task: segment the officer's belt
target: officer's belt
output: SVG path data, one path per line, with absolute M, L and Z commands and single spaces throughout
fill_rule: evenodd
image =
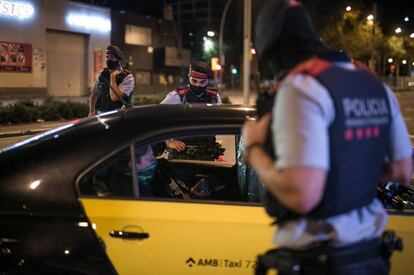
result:
M 288 274 L 297 275 L 308 272 L 319 272 L 317 274 L 332 274 L 332 269 L 369 261 L 383 256 L 381 248 L 381 241 L 378 237 L 369 241 L 359 242 L 355 244 L 343 247 L 337 248 L 330 245 L 329 241 L 323 242 L 316 242 L 307 247 L 302 250 L 291 249 L 287 248 L 279 248 L 270 250 L 266 254 L 258 256 L 258 267 L 255 274 L 266 274 L 267 269 L 275 269 L 284 274 Z
M 315 256 L 320 261 L 325 258 L 327 263 L 328 263 L 332 266 L 341 267 L 364 262 L 378 258 L 382 256 L 381 238 L 376 238 L 368 241 L 362 241 L 351 245 L 340 247 L 334 247 L 328 242 L 318 242 L 311 245 L 302 251 L 303 250 L 296 250 L 286 249 L 290 251 L 292 256 L 298 259 L 302 264 L 314 264 Z
M 382 256 L 381 241 L 378 237 L 374 239 L 369 241 L 359 242 L 355 244 L 343 247 L 337 248 L 331 248 L 332 250 L 330 254 L 330 258 L 331 264 L 338 267 L 341 266 L 345 266 L 362 262 L 365 262 Z

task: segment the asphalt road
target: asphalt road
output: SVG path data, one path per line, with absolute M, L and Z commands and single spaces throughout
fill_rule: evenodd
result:
M 410 135 L 411 142 L 414 146 L 414 92 L 404 92 L 402 93 L 397 93 L 396 95 L 398 100 L 400 104 L 401 110 L 406 124 Z
M 59 126 L 65 122 L 47 122 L 45 123 L 32 124 L 24 125 L 2 126 L 0 128 L 0 149 L 8 146 L 23 140 L 31 137 L 34 134 L 28 134 L 31 132 L 36 133 L 36 134 Z
M 414 91 L 410 92 L 401 92 L 396 94 L 398 100 L 400 104 L 402 113 L 410 135 L 411 142 L 414 147 Z M 24 135 L 26 136 L 10 137 L 0 138 L 0 149 L 3 148 L 30 137 L 31 135 Z M 240 95 L 232 95 L 231 98 L 232 103 L 239 104 L 243 103 L 243 97 Z M 62 123 L 52 123 L 44 125 L 44 124 L 38 126 L 38 129 L 56 127 Z M 37 130 L 35 129 L 29 129 L 23 128 L 26 126 L 13 126 L 13 131 L 18 131 Z M 253 103 L 254 99 L 255 98 L 251 98 L 250 102 Z

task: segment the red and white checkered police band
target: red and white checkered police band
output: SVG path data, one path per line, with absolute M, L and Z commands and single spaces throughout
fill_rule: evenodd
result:
M 192 77 L 200 79 L 208 79 L 208 78 L 207 74 L 202 73 L 195 71 L 190 71 L 189 76 Z

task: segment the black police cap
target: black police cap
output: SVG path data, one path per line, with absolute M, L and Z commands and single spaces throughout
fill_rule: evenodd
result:
M 295 0 L 272 0 L 266 2 L 260 12 L 256 24 L 255 35 L 255 46 L 259 57 L 262 57 L 275 48 L 276 44 L 285 43 L 281 36 L 287 33 L 294 34 L 297 40 L 296 43 L 303 43 L 307 45 L 293 45 L 296 47 L 306 47 L 312 50 L 319 51 L 325 49 L 324 45 L 321 44 L 318 36 L 315 32 L 311 18 L 306 8 L 303 7 L 301 3 Z
M 189 72 L 194 71 L 207 75 L 210 80 L 212 77 L 212 73 L 209 64 L 203 59 L 196 59 L 194 60 L 193 60 L 190 66 Z
M 109 54 L 109 53 L 116 57 L 119 60 L 123 60 L 124 56 L 122 51 L 121 51 L 119 47 L 112 45 L 111 45 L 107 47 L 106 53 Z
M 261 57 L 265 55 L 267 51 L 271 50 L 272 46 L 276 44 L 281 35 L 284 20 L 286 12 L 288 8 L 288 0 L 274 0 L 272 1 L 266 1 L 263 5 L 258 15 L 256 23 L 255 32 L 255 47 L 259 57 Z

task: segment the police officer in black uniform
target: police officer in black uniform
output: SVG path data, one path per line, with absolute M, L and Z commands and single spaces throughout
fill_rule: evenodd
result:
M 123 59 L 123 53 L 117 46 L 109 45 L 106 50 L 106 61 L 107 67 L 102 70 L 91 89 L 90 102 L 90 108 L 89 115 L 94 115 L 97 113 L 115 110 L 131 104 L 131 94 L 134 88 L 134 78 L 130 71 L 123 69 L 121 63 Z
M 176 89 L 168 94 L 161 104 L 184 104 L 189 103 L 193 104 L 200 103 L 212 103 L 221 104 L 222 102 L 217 88 L 209 86 L 209 82 L 212 78 L 212 74 L 208 64 L 203 59 L 197 59 L 192 62 L 189 68 L 188 78 L 189 82 L 188 86 Z M 166 140 L 166 145 L 171 149 L 173 149 L 179 152 L 186 149 L 186 144 L 183 140 Z M 215 140 L 211 143 L 214 144 Z
M 255 45 L 260 58 L 268 62 L 279 81 L 276 99 L 270 114 L 264 115 L 259 121 L 246 121 L 243 130 L 245 145 L 246 160 L 255 170 L 267 189 L 266 211 L 275 218 L 278 227 L 274 240 L 280 247 L 258 258 L 259 262 L 257 274 L 264 274 L 268 268 L 275 268 L 282 274 L 389 274 L 388 258 L 396 243 L 394 238 L 386 248 L 380 238 L 387 223 L 387 215 L 381 203 L 376 197 L 376 186 L 381 178 L 408 184 L 412 173 L 411 144 L 395 96 L 373 73 L 352 64 L 344 53 L 331 50 L 321 42 L 313 29 L 312 23 L 306 9 L 296 0 L 273 0 L 267 2 L 258 16 Z M 273 151 L 268 150 L 264 143 L 271 124 Z
M 183 87 L 176 89 L 168 94 L 164 100 L 160 103 L 163 104 L 200 103 L 213 103 L 222 104 L 221 99 L 218 93 L 218 89 L 209 85 L 209 83 L 212 79 L 212 73 L 208 64 L 204 60 L 200 59 L 195 59 L 191 64 L 189 68 L 188 78 L 189 82 L 187 87 Z

